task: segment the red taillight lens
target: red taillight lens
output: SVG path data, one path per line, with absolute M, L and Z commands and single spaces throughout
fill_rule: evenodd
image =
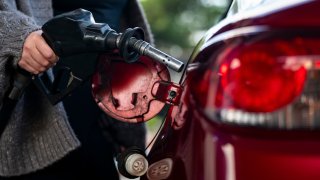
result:
M 306 69 L 303 61 L 293 61 L 287 58 L 297 55 L 300 55 L 300 51 L 299 47 L 295 47 L 295 40 L 291 41 L 274 41 L 257 43 L 241 46 L 237 46 L 230 52 L 220 57 L 223 61 L 219 67 L 219 74 L 220 78 L 217 96 L 215 101 L 216 107 L 231 107 L 251 112 L 271 112 L 284 106 L 291 102 L 301 93 L 306 77 Z
M 256 125 L 257 124 L 272 127 L 293 128 L 310 127 L 314 128 L 320 124 L 316 123 L 320 117 L 320 38 L 318 37 L 287 35 L 269 35 L 263 36 L 259 36 L 259 39 L 251 37 L 241 37 L 230 40 L 219 52 L 215 52 L 216 45 L 207 46 L 199 56 L 202 62 L 205 62 L 203 58 L 207 58 L 207 64 L 200 64 L 198 68 L 191 71 L 189 82 L 192 94 L 196 101 L 198 107 L 203 110 L 209 118 L 231 123 Z M 207 55 L 211 52 L 211 56 Z

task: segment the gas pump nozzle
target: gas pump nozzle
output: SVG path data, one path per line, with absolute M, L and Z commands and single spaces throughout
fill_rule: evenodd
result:
M 62 58 L 66 57 L 62 62 L 65 66 L 65 72 L 67 71 L 70 77 L 66 88 L 62 90 L 57 89 L 60 80 L 63 73 L 57 73 L 55 80 L 51 83 L 44 83 L 39 76 L 34 78 L 36 84 L 48 97 L 52 104 L 56 104 L 58 102 L 82 83 L 83 81 L 92 76 L 95 71 L 97 59 L 100 53 L 111 52 L 114 50 L 118 50 L 119 54 L 126 62 L 131 63 L 137 61 L 141 55 L 149 56 L 152 59 L 164 64 L 175 71 L 179 72 L 183 69 L 184 63 L 168 55 L 153 47 L 144 40 L 144 31 L 140 28 L 129 28 L 123 33 L 118 33 L 109 27 L 108 24 L 102 23 L 95 23 L 91 12 L 81 9 L 77 9 L 77 10 L 59 15 L 55 17 L 43 25 L 42 29 L 45 40 L 59 57 Z

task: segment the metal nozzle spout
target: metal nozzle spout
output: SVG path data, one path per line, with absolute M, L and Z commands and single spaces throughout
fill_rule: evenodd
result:
M 159 50 L 153 47 L 148 43 L 142 40 L 138 40 L 135 38 L 131 38 L 129 43 L 134 50 L 138 52 L 139 52 L 139 54 L 147 56 L 165 65 L 169 68 L 174 70 L 175 71 L 179 72 L 183 69 L 184 65 L 185 64 L 181 61 Z

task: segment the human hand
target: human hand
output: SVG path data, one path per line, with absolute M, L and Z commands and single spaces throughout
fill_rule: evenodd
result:
M 41 30 L 30 33 L 24 42 L 21 59 L 18 61 L 18 65 L 23 69 L 33 74 L 38 74 L 45 71 L 54 65 L 58 60 L 58 58 L 53 51 L 46 42 L 42 36 L 41 37 L 42 32 Z

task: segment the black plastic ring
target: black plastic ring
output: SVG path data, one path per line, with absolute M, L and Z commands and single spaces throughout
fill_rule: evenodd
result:
M 119 47 L 120 54 L 124 59 L 126 62 L 131 63 L 137 61 L 140 56 L 140 54 L 132 49 L 129 44 L 130 38 L 135 37 L 135 38 L 141 40 L 139 39 L 144 40 L 144 30 L 138 27 L 134 27 L 136 28 L 128 28 L 121 36 Z

